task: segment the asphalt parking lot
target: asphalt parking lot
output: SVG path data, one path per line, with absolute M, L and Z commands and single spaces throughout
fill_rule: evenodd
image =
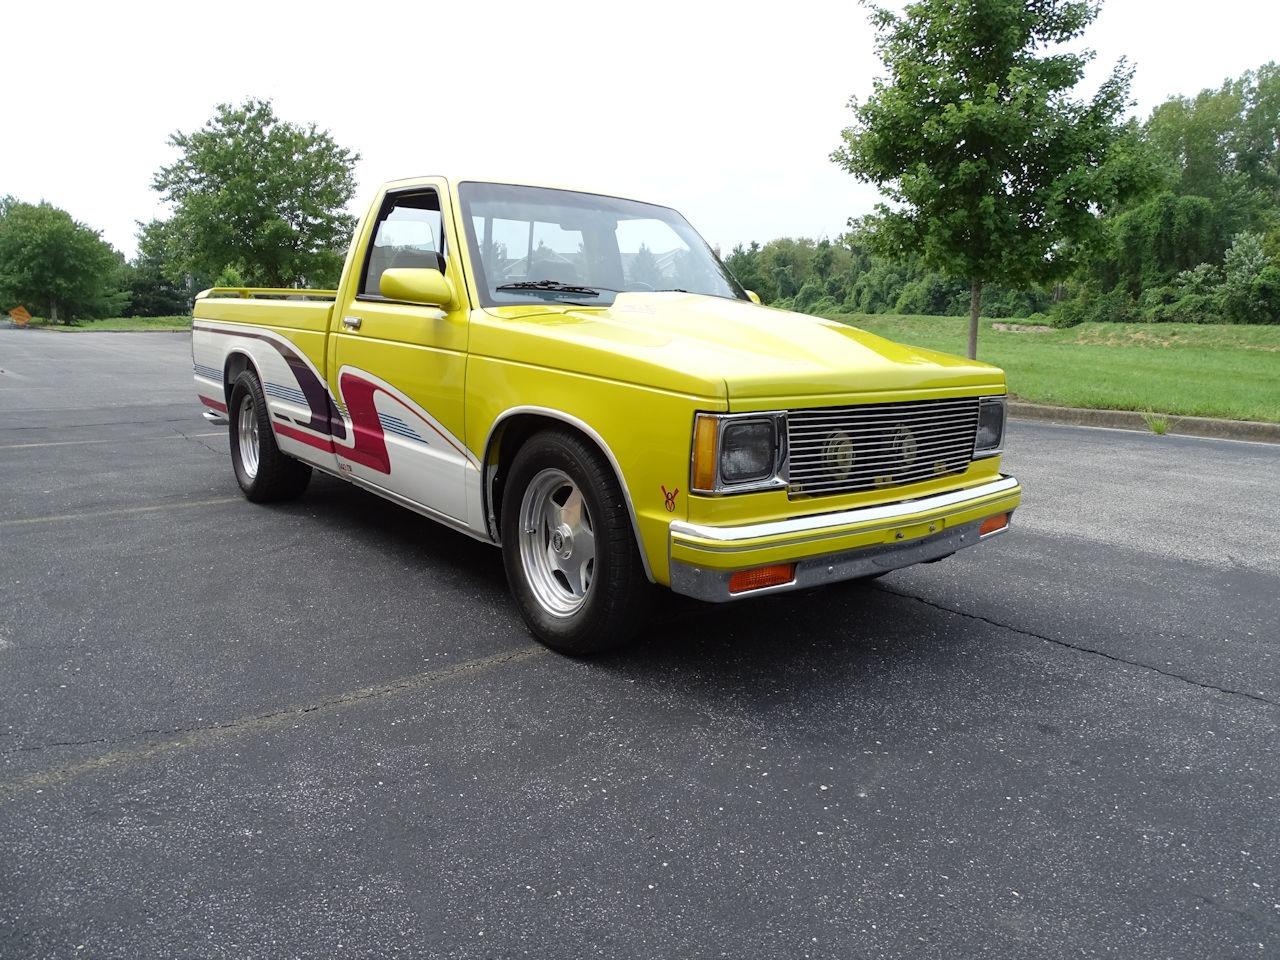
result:
M 1082 957 L 1280 957 L 1280 447 L 1013 423 L 1006 464 L 1028 491 L 1012 532 L 964 555 L 868 584 L 713 608 L 672 601 L 647 640 L 617 657 L 575 663 L 533 644 L 508 599 L 498 552 L 323 476 L 295 505 L 261 508 L 239 497 L 222 433 L 199 418 L 184 335 L 0 333 L 0 957 Z

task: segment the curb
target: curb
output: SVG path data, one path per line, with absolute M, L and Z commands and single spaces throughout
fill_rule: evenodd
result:
M 1014 418 L 1080 426 L 1101 427 L 1153 433 L 1143 414 L 1133 411 L 1093 409 L 1053 406 L 1011 401 L 1009 405 L 1009 415 Z M 1167 434 L 1280 444 L 1280 424 L 1186 416 L 1178 416 L 1157 414 L 1168 422 Z

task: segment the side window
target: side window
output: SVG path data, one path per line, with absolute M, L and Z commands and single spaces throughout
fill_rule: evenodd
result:
M 443 271 L 445 266 L 442 221 L 439 199 L 434 189 L 408 194 L 396 194 L 387 198 L 379 215 L 366 260 L 363 280 L 360 289 L 362 295 L 380 296 L 380 282 L 383 271 L 390 268 L 433 268 Z

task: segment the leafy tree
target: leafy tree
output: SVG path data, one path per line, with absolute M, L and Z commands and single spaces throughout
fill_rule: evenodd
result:
M 0 198 L 0 307 L 7 309 L 22 303 L 34 313 L 45 313 L 53 321 L 69 322 L 82 317 L 98 317 L 118 314 L 129 300 L 122 288 L 124 265 L 122 256 L 100 237 L 100 233 L 74 220 L 69 213 L 44 202 L 37 205 L 19 202 L 11 197 Z
M 757 292 L 765 303 L 811 313 L 857 312 L 862 313 L 893 312 L 950 315 L 967 309 L 968 292 L 965 285 L 928 268 L 917 255 L 885 257 L 872 250 L 860 222 L 838 239 L 780 238 L 762 246 L 757 243 L 734 247 L 724 262 L 744 286 Z M 1049 307 L 1048 296 L 1039 287 L 1025 289 L 991 286 L 985 296 L 995 315 L 1020 316 Z
M 1242 232 L 1260 232 L 1271 235 L 1267 245 L 1280 244 L 1280 65 L 1270 63 L 1224 82 L 1220 88 L 1204 90 L 1194 97 L 1173 97 L 1156 108 L 1144 127 L 1144 134 L 1167 166 L 1170 189 L 1179 195 L 1203 197 L 1213 201 L 1213 213 L 1220 237 L 1227 238 Z
M 154 220 L 139 226 L 137 254 L 129 266 L 126 276 L 126 285 L 130 295 L 130 304 L 125 313 L 130 316 L 170 316 L 187 312 L 199 286 L 198 281 L 183 270 L 177 258 L 173 236 L 167 221 Z
M 1180 196 L 1166 191 L 1109 219 L 1106 238 L 1093 246 L 1089 259 L 1089 272 L 1103 291 L 1122 286 L 1133 297 L 1150 287 L 1168 284 L 1176 274 L 1202 263 L 1221 259 L 1225 245 L 1216 205 L 1203 196 Z
M 163 274 L 149 266 L 132 263 L 126 265 L 124 273 L 124 287 L 129 297 L 128 306 L 121 315 L 135 317 L 173 316 L 189 312 L 190 300 L 186 292 L 167 279 Z
M 1145 126 L 1145 134 L 1171 170 L 1171 187 L 1181 194 L 1202 196 L 1221 201 L 1245 199 L 1253 205 L 1252 214 L 1275 206 L 1280 197 L 1280 65 L 1270 63 L 1226 81 L 1218 89 L 1205 89 L 1193 98 L 1174 96 L 1156 108 Z
M 856 120 L 831 158 L 861 180 L 879 185 L 891 204 L 879 204 L 873 221 L 875 243 L 888 254 L 919 253 L 928 266 L 969 283 L 969 356 L 976 356 L 978 322 L 984 285 L 994 282 L 1023 286 L 1061 276 L 1096 226 L 1098 211 L 1108 209 L 1143 182 L 1142 167 L 1126 162 L 1134 156 L 1112 149 L 1125 135 L 1118 121 L 1127 104 L 1132 71 L 1121 61 L 1090 100 L 1072 96 L 1092 52 L 1048 52 L 1080 37 L 1099 12 L 1096 4 L 1075 0 L 915 0 L 900 14 L 873 6 L 878 51 L 888 71 L 865 102 L 850 101 Z
M 759 244 L 753 240 L 745 249 L 741 244 L 736 245 L 724 261 L 726 266 L 743 287 L 756 293 L 767 302 L 772 299 L 771 291 L 765 288 L 758 264 Z
M 179 263 L 186 274 L 216 276 L 229 267 L 254 285 L 281 286 L 300 284 L 333 285 L 342 262 L 341 252 L 354 228 L 354 218 L 343 212 L 355 189 L 353 169 L 360 155 L 338 145 L 331 135 L 311 124 L 306 127 L 278 119 L 269 101 L 250 99 L 238 106 L 219 104 L 212 119 L 200 131 L 173 133 L 169 142 L 180 151 L 180 159 L 157 172 L 152 185 L 175 208 L 171 226 Z

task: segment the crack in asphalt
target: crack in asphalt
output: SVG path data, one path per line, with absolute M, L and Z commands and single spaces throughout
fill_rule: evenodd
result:
M 216 455 L 224 455 L 227 449 L 213 446 L 198 438 L 219 436 L 225 439 L 227 435 L 227 431 L 220 431 L 205 433 L 193 434 L 189 435 L 176 427 L 172 428 L 177 436 L 189 441 Z
M 548 652 L 541 644 L 530 644 L 514 650 L 466 661 L 387 683 L 371 685 L 304 704 L 217 723 L 167 729 L 149 729 L 121 738 L 98 738 L 79 741 L 60 741 L 5 749 L 0 754 L 36 753 L 53 748 L 121 744 L 156 736 L 176 738 L 144 743 L 134 748 L 114 751 L 77 763 L 50 768 L 10 782 L 0 782 L 0 797 L 15 795 L 23 789 L 54 785 L 83 774 L 138 761 L 244 731 L 268 729 L 322 710 L 338 708 L 484 671 L 496 667 L 529 659 Z
M 979 614 L 957 609 L 911 594 L 878 585 L 877 589 L 892 595 L 915 601 L 940 611 L 980 622 L 1023 636 L 1083 653 L 1090 654 L 1120 664 L 1153 672 L 1164 677 L 1180 681 L 1204 690 L 1247 699 L 1272 707 L 1280 707 L 1280 703 L 1261 695 L 1233 688 L 1220 686 L 1146 663 L 1125 658 L 1100 649 L 1045 635 L 1010 625 Z

